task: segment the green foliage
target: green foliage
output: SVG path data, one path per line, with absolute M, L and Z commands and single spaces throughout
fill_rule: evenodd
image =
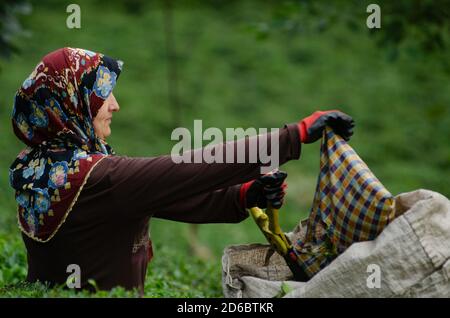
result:
M 14 45 L 15 38 L 16 36 L 25 34 L 25 30 L 23 28 L 21 23 L 20 16 L 30 14 L 31 10 L 31 6 L 29 4 L 26 0 L 13 1 L 9 0 L 2 0 L 0 3 L 0 57 L 8 57 L 14 52 L 19 51 L 15 43 Z
M 156 257 L 154 262 L 149 268 L 145 288 L 145 295 L 151 297 L 221 297 L 222 293 L 221 280 L 221 268 L 217 260 L 203 261 L 189 256 L 189 253 L 182 252 L 171 249 L 166 246 L 160 245 L 155 248 L 162 253 Z
M 13 239 L 9 236 L 0 236 L 0 286 L 7 284 L 15 284 L 19 283 L 25 279 L 26 275 L 26 257 L 25 252 L 23 246 L 19 240 Z
M 221 297 L 221 272 L 217 260 L 212 260 L 208 262 L 189 257 L 188 253 L 181 251 L 175 251 L 163 246 L 156 245 L 157 257 L 149 267 L 145 287 L 145 297 Z M 67 289 L 62 286 L 50 289 L 47 285 L 40 283 L 25 283 L 26 273 L 26 253 L 22 241 L 18 235 L 0 235 L 0 297 L 139 297 L 139 292 L 135 291 L 128 291 L 121 288 L 115 288 L 110 291 L 98 290 L 94 293 Z M 96 288 L 96 282 L 91 280 L 90 284 Z
M 381 181 L 394 194 L 426 187 L 450 197 L 447 177 L 450 173 L 450 111 L 449 68 L 444 57 L 449 56 L 448 45 L 432 51 L 421 50 L 416 54 L 399 54 L 396 59 L 387 59 L 388 47 L 373 40 L 366 27 L 366 4 L 346 5 L 338 0 L 327 9 L 336 11 L 329 20 L 322 9 L 302 9 L 298 25 L 286 23 L 292 9 L 277 2 L 215 0 L 210 2 L 186 1 L 173 7 L 173 27 L 178 77 L 178 97 L 181 107 L 181 125 L 191 129 L 194 119 L 203 119 L 203 127 L 281 127 L 284 123 L 295 122 L 318 109 L 339 108 L 353 116 L 357 125 L 351 144 Z M 12 133 L 10 116 L 14 93 L 44 54 L 64 46 L 83 47 L 125 60 L 124 70 L 114 91 L 122 110 L 114 118 L 110 143 L 119 154 L 133 156 L 154 156 L 169 153 L 175 143 L 169 139 L 174 126 L 173 117 L 167 95 L 167 57 L 164 27 L 164 9 L 156 2 L 133 1 L 126 10 L 124 2 L 80 0 L 82 18 L 80 31 L 65 28 L 67 2 L 53 1 L 33 1 L 33 14 L 25 18 L 22 25 L 32 32 L 31 38 L 16 41 L 22 54 L 14 54 L 8 62 L 0 60 L 3 70 L 0 77 L 0 251 L 0 296 L 63 297 L 87 297 L 92 295 L 59 289 L 50 289 L 40 284 L 23 284 L 26 273 L 26 254 L 16 223 L 14 195 L 8 183 L 8 167 L 23 146 Z M 241 224 L 200 226 L 200 240 L 212 249 L 215 258 L 204 262 L 190 255 L 186 238 L 187 225 L 161 220 L 152 220 L 152 236 L 155 246 L 155 258 L 149 267 L 145 290 L 146 297 L 212 297 L 221 295 L 221 278 L 220 257 L 226 245 L 265 241 L 252 220 L 248 219 Z M 281 212 L 282 227 L 287 231 L 305 216 L 312 202 L 319 165 L 319 144 L 302 146 L 302 159 L 282 166 L 288 173 L 289 188 L 285 205 Z M 135 292 L 116 291 L 96 292 L 96 297 L 135 296 Z M 417 27 L 404 17 L 398 17 L 404 21 L 405 34 L 409 34 Z M 410 52 L 407 44 L 415 39 L 408 36 L 397 45 L 404 52 Z M 444 38 L 448 38 L 448 29 L 430 21 L 430 28 L 437 28 Z M 351 28 L 345 23 L 333 23 L 353 18 L 356 27 Z M 375 38 L 389 36 L 382 28 Z M 397 3 L 409 6 L 410 1 L 391 1 Z M 279 24 L 279 28 L 273 27 L 274 15 Z M 259 27 L 262 35 L 258 37 L 254 33 Z M 361 12 L 360 17 L 352 15 L 356 11 Z M 314 1 L 321 6 L 328 2 Z M 300 1 L 305 7 L 309 1 Z
M 283 297 L 293 290 L 286 282 L 282 282 L 280 287 L 280 291 L 278 293 L 274 298 L 281 298 Z
M 381 10 L 382 31 L 378 29 L 368 29 L 364 22 L 370 13 L 366 13 L 366 7 L 373 2 L 356 0 L 350 1 L 324 1 L 302 0 L 281 0 L 273 7 L 271 17 L 265 17 L 261 21 L 254 23 L 252 28 L 260 40 L 282 32 L 298 35 L 309 33 L 321 34 L 334 28 L 345 26 L 352 32 L 366 32 L 373 36 L 379 48 L 385 50 L 389 58 L 397 58 L 401 52 L 411 55 L 419 55 L 424 56 L 435 52 L 440 53 L 448 47 L 450 22 L 450 0 L 437 1 L 433 0 L 419 0 L 397 1 L 383 0 L 375 2 Z M 443 57 L 442 62 L 446 61 Z

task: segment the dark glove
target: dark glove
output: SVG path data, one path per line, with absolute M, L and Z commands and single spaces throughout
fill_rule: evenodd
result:
M 353 134 L 354 121 L 349 115 L 337 110 L 332 110 L 330 111 L 317 111 L 308 117 L 305 118 L 299 122 L 299 126 L 301 141 L 303 143 L 311 143 L 316 141 L 321 138 L 325 126 L 330 126 L 334 132 L 342 137 L 347 141 L 348 141 Z
M 241 198 L 245 198 L 245 207 L 250 208 L 256 206 L 263 209 L 267 208 L 267 203 L 270 202 L 273 207 L 277 209 L 281 208 L 287 185 L 284 181 L 287 176 L 287 173 L 282 171 L 277 171 L 273 173 L 264 175 L 255 180 L 243 184 L 241 188 Z

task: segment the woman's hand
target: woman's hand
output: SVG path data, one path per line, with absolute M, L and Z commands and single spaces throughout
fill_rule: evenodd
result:
M 277 209 L 281 208 L 283 201 L 287 185 L 284 181 L 287 176 L 287 173 L 282 171 L 277 171 L 273 173 L 264 175 L 255 180 L 243 184 L 241 188 L 241 202 L 245 197 L 245 207 L 250 208 L 256 206 L 263 209 L 267 207 L 269 201 L 273 207 Z
M 302 143 L 311 143 L 316 141 L 321 138 L 325 126 L 330 126 L 334 132 L 342 137 L 347 141 L 348 141 L 353 134 L 353 128 L 355 125 L 352 117 L 338 110 L 333 110 L 329 111 L 318 111 L 298 122 L 301 140 Z

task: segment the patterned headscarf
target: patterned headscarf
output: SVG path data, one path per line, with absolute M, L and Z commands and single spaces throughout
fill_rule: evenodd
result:
M 16 93 L 12 117 L 13 130 L 17 137 L 28 146 L 20 153 L 10 167 L 10 184 L 16 191 L 16 200 L 18 204 L 18 220 L 21 230 L 29 237 L 40 242 L 47 242 L 52 238 L 63 223 L 73 206 L 92 168 L 104 157 L 113 154 L 113 150 L 94 134 L 93 119 L 114 88 L 122 67 L 122 62 L 87 50 L 72 48 L 62 48 L 46 55 Z
M 395 199 L 392 195 L 371 172 L 368 167 L 346 141 L 334 133 L 332 129 L 328 128 L 324 133 L 321 151 L 320 172 L 313 204 L 307 225 L 306 237 L 293 243 L 297 257 L 298 263 L 309 278 L 331 263 L 338 255 L 342 253 L 353 243 L 375 239 L 388 224 L 396 217 L 395 210 Z

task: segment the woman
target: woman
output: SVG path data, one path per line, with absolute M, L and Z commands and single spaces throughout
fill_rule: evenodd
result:
M 265 207 L 268 201 L 280 207 L 284 194 L 283 173 L 252 181 L 260 176 L 260 163 L 212 164 L 175 164 L 169 156 L 150 158 L 130 158 L 116 155 L 105 140 L 111 133 L 110 125 L 113 116 L 120 108 L 112 92 L 122 68 L 122 62 L 98 53 L 80 49 L 63 48 L 46 55 L 16 94 L 12 120 L 14 132 L 28 147 L 20 153 L 10 168 L 10 182 L 16 193 L 19 223 L 27 250 L 28 266 L 27 280 L 63 284 L 69 275 L 66 271 L 70 264 L 77 264 L 81 271 L 81 288 L 89 288 L 88 279 L 94 279 L 100 289 L 110 289 L 116 286 L 143 289 L 147 265 L 152 257 L 152 249 L 148 234 L 149 218 L 154 217 L 192 223 L 240 222 L 248 216 L 246 208 L 254 206 Z M 279 164 L 300 157 L 301 142 L 306 143 L 316 141 L 327 123 L 347 139 L 351 136 L 353 123 L 350 117 L 337 111 L 315 113 L 298 124 L 287 125 L 279 131 Z M 246 139 L 223 145 L 225 155 L 227 147 L 250 142 Z M 253 138 L 272 138 L 271 134 Z

